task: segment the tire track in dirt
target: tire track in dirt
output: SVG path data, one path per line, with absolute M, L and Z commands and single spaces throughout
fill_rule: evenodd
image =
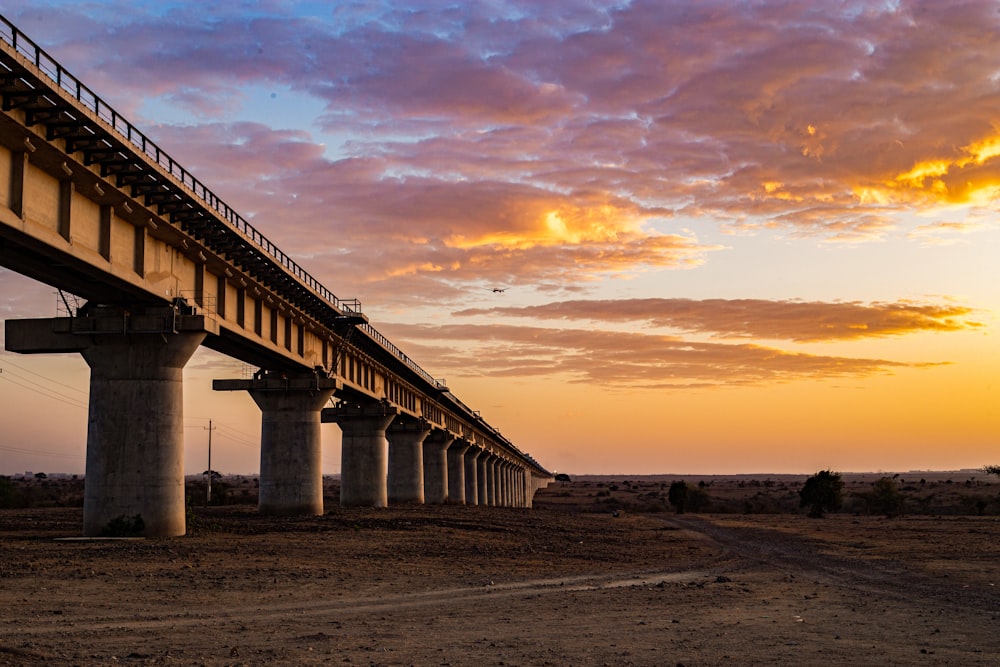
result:
M 990 613 L 1000 611 L 1000 593 L 989 589 L 959 588 L 949 582 L 937 580 L 895 561 L 878 561 L 853 559 L 844 555 L 832 555 L 823 550 L 835 548 L 822 540 L 759 528 L 721 526 L 700 516 L 676 516 L 660 518 L 673 528 L 708 539 L 745 562 L 732 565 L 737 571 L 769 566 L 788 574 L 811 578 L 833 586 L 875 594 L 916 606 L 929 604 L 946 605 L 966 612 L 975 611 Z
M 716 575 L 702 570 L 630 573 L 616 575 L 583 575 L 568 577 L 536 579 L 483 586 L 440 589 L 394 595 L 338 597 L 340 598 L 224 608 L 206 612 L 166 612 L 155 610 L 137 614 L 83 618 L 70 617 L 48 622 L 31 619 L 30 624 L 10 628 L 10 636 L 42 636 L 55 633 L 156 630 L 167 628 L 178 629 L 251 620 L 255 624 L 307 618 L 312 621 L 333 616 L 339 619 L 372 614 L 381 614 L 407 609 L 445 606 L 452 607 L 485 599 L 520 596 L 537 596 L 695 581 Z M 0 641 L 7 638 L 7 633 L 0 632 Z

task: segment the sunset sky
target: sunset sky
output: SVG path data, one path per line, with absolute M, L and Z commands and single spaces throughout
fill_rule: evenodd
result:
M 147 134 L 340 298 L 358 298 L 373 325 L 548 470 L 572 473 L 747 473 L 971 468 L 1000 463 L 1000 13 L 996 2 L 910 2 L 554 1 L 210 2 L 13 0 L 2 3 L 5 16 Z M 84 470 L 88 368 L 79 356 L 23 356 L 2 352 L 0 356 L 0 473 Z M 186 369 L 186 469 L 205 470 L 209 418 L 213 420 L 213 468 L 228 473 L 257 472 L 260 413 L 247 395 L 211 392 L 211 379 L 244 376 L 241 363 L 202 349 Z M 55 316 L 57 301 L 52 289 L 0 268 L 0 318 Z M 324 425 L 324 473 L 340 472 L 340 438 L 336 425 Z

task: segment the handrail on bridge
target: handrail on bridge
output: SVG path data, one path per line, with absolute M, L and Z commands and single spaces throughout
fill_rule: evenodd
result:
M 338 311 L 361 314 L 360 302 L 355 299 L 346 300 L 340 299 L 270 241 L 254 227 L 185 169 L 84 84 L 66 70 L 51 56 L 24 34 L 5 17 L 0 14 L 0 38 L 30 61 L 59 87 L 111 126 L 115 132 L 165 170 L 260 250 L 283 267 Z M 367 322 L 359 326 L 372 338 L 434 388 L 443 389 L 444 385 L 430 375 Z
M 64 68 L 51 56 L 24 34 L 5 17 L 0 14 L 0 37 L 16 51 L 31 61 L 58 86 L 110 125 L 119 135 L 165 170 L 259 248 L 320 295 L 338 310 L 355 313 L 360 312 L 352 305 L 358 302 L 341 300 L 315 279 L 190 173 L 185 170 L 180 164 Z

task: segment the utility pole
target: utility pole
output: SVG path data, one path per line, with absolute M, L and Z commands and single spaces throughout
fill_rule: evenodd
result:
M 211 460 L 211 453 L 212 431 L 217 429 L 212 425 L 212 421 L 210 418 L 208 427 L 204 427 L 208 432 L 208 449 L 207 492 L 207 498 L 206 502 L 209 506 L 211 503 L 212 478 L 213 474 Z

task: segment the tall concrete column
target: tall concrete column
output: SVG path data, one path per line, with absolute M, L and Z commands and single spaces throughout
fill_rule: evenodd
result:
M 533 505 L 533 497 L 536 491 L 547 486 L 553 481 L 553 477 L 545 476 L 545 477 L 537 475 L 533 472 L 529 471 L 527 477 L 528 477 L 526 507 L 531 508 Z
M 7 320 L 6 325 L 6 349 L 21 353 L 80 352 L 91 369 L 88 421 L 83 530 L 84 536 L 100 536 L 114 519 L 141 517 L 145 537 L 175 537 L 186 533 L 183 463 L 183 368 L 209 331 L 217 331 L 217 324 L 206 317 L 186 314 L 173 306 L 137 308 L 127 312 L 118 308 L 94 305 L 79 317 L 38 320 Z
M 470 446 L 464 457 L 465 476 L 465 501 L 467 505 L 479 505 L 479 460 L 484 451 L 470 444 Z
M 488 477 L 488 491 L 490 499 L 490 504 L 494 506 L 500 506 L 500 495 L 499 491 L 500 477 L 499 473 L 500 461 L 499 457 L 494 455 L 490 462 Z
M 491 468 L 490 461 L 493 456 L 489 453 L 484 451 L 477 461 L 478 482 L 477 487 L 478 501 L 480 505 L 491 505 L 488 492 L 489 488 L 489 484 L 488 479 Z
M 457 504 L 466 504 L 465 456 L 470 446 L 467 441 L 456 439 L 447 450 L 447 467 L 448 501 Z
M 165 342 L 159 337 L 136 337 L 101 340 L 81 353 L 91 369 L 84 502 L 84 535 L 97 536 L 114 518 L 141 516 L 146 537 L 180 536 L 186 533 L 183 453 L 183 368 L 203 340 L 205 333 L 174 335 Z
M 322 455 L 320 411 L 339 386 L 335 379 L 312 374 L 289 377 L 276 372 L 263 371 L 252 379 L 215 380 L 212 387 L 217 391 L 247 391 L 262 412 L 260 464 L 259 512 L 266 515 L 319 515 L 323 514 Z
M 514 506 L 512 493 L 513 489 L 511 473 L 511 466 L 510 462 L 504 462 L 503 467 L 503 482 L 502 486 L 503 494 L 503 506 L 510 507 Z
M 262 411 L 259 511 L 263 514 L 282 515 L 321 515 L 323 511 L 322 458 L 322 443 L 320 427 L 320 411 L 332 395 L 333 389 L 274 393 L 266 390 L 253 390 L 249 393 Z
M 443 504 L 449 500 L 450 480 L 450 472 L 448 462 L 448 451 L 455 439 L 455 435 L 445 430 L 434 430 L 425 439 L 423 445 L 424 493 L 425 502 L 432 504 Z
M 494 463 L 494 474 L 493 498 L 495 506 L 504 506 L 503 487 L 503 471 L 504 463 L 502 459 L 498 458 Z
M 505 462 L 503 468 L 503 489 L 504 505 L 507 507 L 511 507 L 514 505 L 513 500 L 513 488 L 511 472 L 511 466 L 510 462 Z
M 342 431 L 341 493 L 341 505 L 347 507 L 385 507 L 388 503 L 387 481 L 388 461 L 388 444 L 386 430 L 398 413 L 398 408 L 384 403 L 344 404 L 335 408 L 322 409 L 321 418 L 323 423 L 336 422 Z
M 401 419 L 397 418 L 386 430 L 388 441 L 388 502 L 393 503 L 424 503 L 425 494 L 424 485 L 423 443 L 432 429 L 426 420 Z

